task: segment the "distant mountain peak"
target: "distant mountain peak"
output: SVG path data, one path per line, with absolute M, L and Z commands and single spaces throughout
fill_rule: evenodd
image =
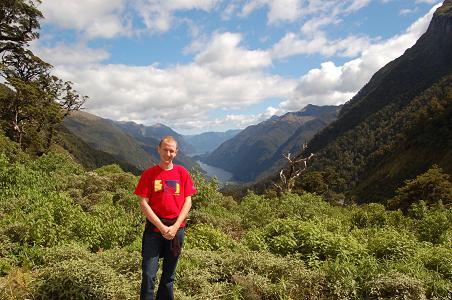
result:
M 152 125 L 149 127 L 156 128 L 169 128 L 169 127 L 161 123 L 156 123 Z

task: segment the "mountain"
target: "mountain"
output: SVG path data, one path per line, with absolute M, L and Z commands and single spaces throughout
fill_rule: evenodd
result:
M 101 118 L 92 114 L 80 111 L 76 111 L 71 113 L 63 122 L 63 126 L 92 149 L 96 150 L 97 154 L 102 153 L 110 156 L 105 160 L 110 161 L 112 156 L 115 162 L 122 166 L 127 170 L 133 170 L 136 174 L 145 169 L 158 162 L 159 158 L 157 151 L 159 140 L 149 137 L 144 137 L 138 138 L 129 134 L 110 120 Z M 183 165 L 190 170 L 198 165 L 191 158 L 180 152 L 176 158 L 175 162 Z M 74 146 L 68 146 L 66 148 L 73 149 L 72 153 L 78 148 Z M 66 144 L 70 145 L 70 139 L 66 139 Z M 80 144 L 73 141 L 76 145 Z
M 281 160 L 283 151 L 295 147 L 288 141 L 294 138 L 300 139 L 292 142 L 301 146 L 304 141 L 308 140 L 318 131 L 334 120 L 338 110 L 338 106 L 321 106 L 309 105 L 302 110 L 297 112 L 290 112 L 280 117 L 275 116 L 256 125 L 249 126 L 232 138 L 223 143 L 209 155 L 202 160 L 210 165 L 222 168 L 233 173 L 236 180 L 245 181 L 251 181 L 270 168 L 271 168 Z
M 150 138 L 154 139 L 158 141 L 163 137 L 169 135 L 173 136 L 178 142 L 178 146 L 181 151 L 186 154 L 190 154 L 196 151 L 194 147 L 190 143 L 186 141 L 184 136 L 176 132 L 169 127 L 160 123 L 155 124 L 151 126 L 147 126 L 133 122 L 110 121 L 114 124 L 119 127 L 123 130 L 128 134 L 134 137 L 142 140 L 144 138 Z
M 63 125 L 65 127 L 91 147 L 114 156 L 120 161 L 127 161 L 138 169 L 143 170 L 158 161 L 157 157 L 152 155 L 147 152 L 137 143 L 135 139 L 107 120 L 89 113 L 80 111 L 75 111 L 65 118 Z
M 200 154 L 212 152 L 214 150 L 224 142 L 230 139 L 239 133 L 242 130 L 229 130 L 225 132 L 207 132 L 195 135 L 184 135 L 185 140 L 193 146 L 195 152 L 188 154 Z
M 87 169 L 92 170 L 108 164 L 117 164 L 125 171 L 130 172 L 136 175 L 140 175 L 142 171 L 135 166 L 111 154 L 93 148 L 78 137 L 65 127 L 62 125 L 57 134 L 56 143 L 66 149 L 73 156 L 75 160 Z
M 336 191 L 349 193 L 361 202 L 378 201 L 391 197 L 395 189 L 403 184 L 404 180 L 413 178 L 424 172 L 436 163 L 451 175 L 452 169 L 452 0 L 446 0 L 435 13 L 427 30 L 416 43 L 401 56 L 380 69 L 362 89 L 341 109 L 338 119 L 323 130 L 312 139 L 306 153 L 314 152 L 318 155 L 312 166 L 313 170 L 333 169 L 337 177 Z

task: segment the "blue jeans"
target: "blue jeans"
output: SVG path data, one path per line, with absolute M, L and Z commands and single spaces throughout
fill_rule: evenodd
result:
M 156 275 L 159 267 L 159 257 L 163 258 L 162 272 L 156 297 L 157 300 L 171 300 L 174 298 L 173 293 L 173 286 L 176 268 L 179 256 L 174 256 L 171 250 L 171 241 L 164 238 L 161 233 L 155 232 L 146 229 L 143 234 L 142 247 L 142 278 L 140 300 L 154 300 L 154 291 Z M 180 228 L 176 235 L 180 242 L 181 248 L 185 236 L 185 232 L 184 228 Z

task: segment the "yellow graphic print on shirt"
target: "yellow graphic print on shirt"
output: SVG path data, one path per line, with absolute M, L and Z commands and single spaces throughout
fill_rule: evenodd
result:
M 172 193 L 175 195 L 179 195 L 180 193 L 180 185 L 178 180 L 165 180 L 165 191 L 167 191 Z
M 163 189 L 162 180 L 155 180 L 154 183 L 154 190 L 155 192 L 162 191 Z

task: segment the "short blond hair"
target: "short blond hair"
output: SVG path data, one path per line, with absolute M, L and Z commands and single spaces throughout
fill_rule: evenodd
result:
M 176 149 L 178 146 L 177 140 L 172 136 L 170 135 L 166 135 L 168 136 L 165 136 L 160 140 L 159 144 L 159 148 L 160 148 L 163 142 L 174 142 L 176 145 Z

